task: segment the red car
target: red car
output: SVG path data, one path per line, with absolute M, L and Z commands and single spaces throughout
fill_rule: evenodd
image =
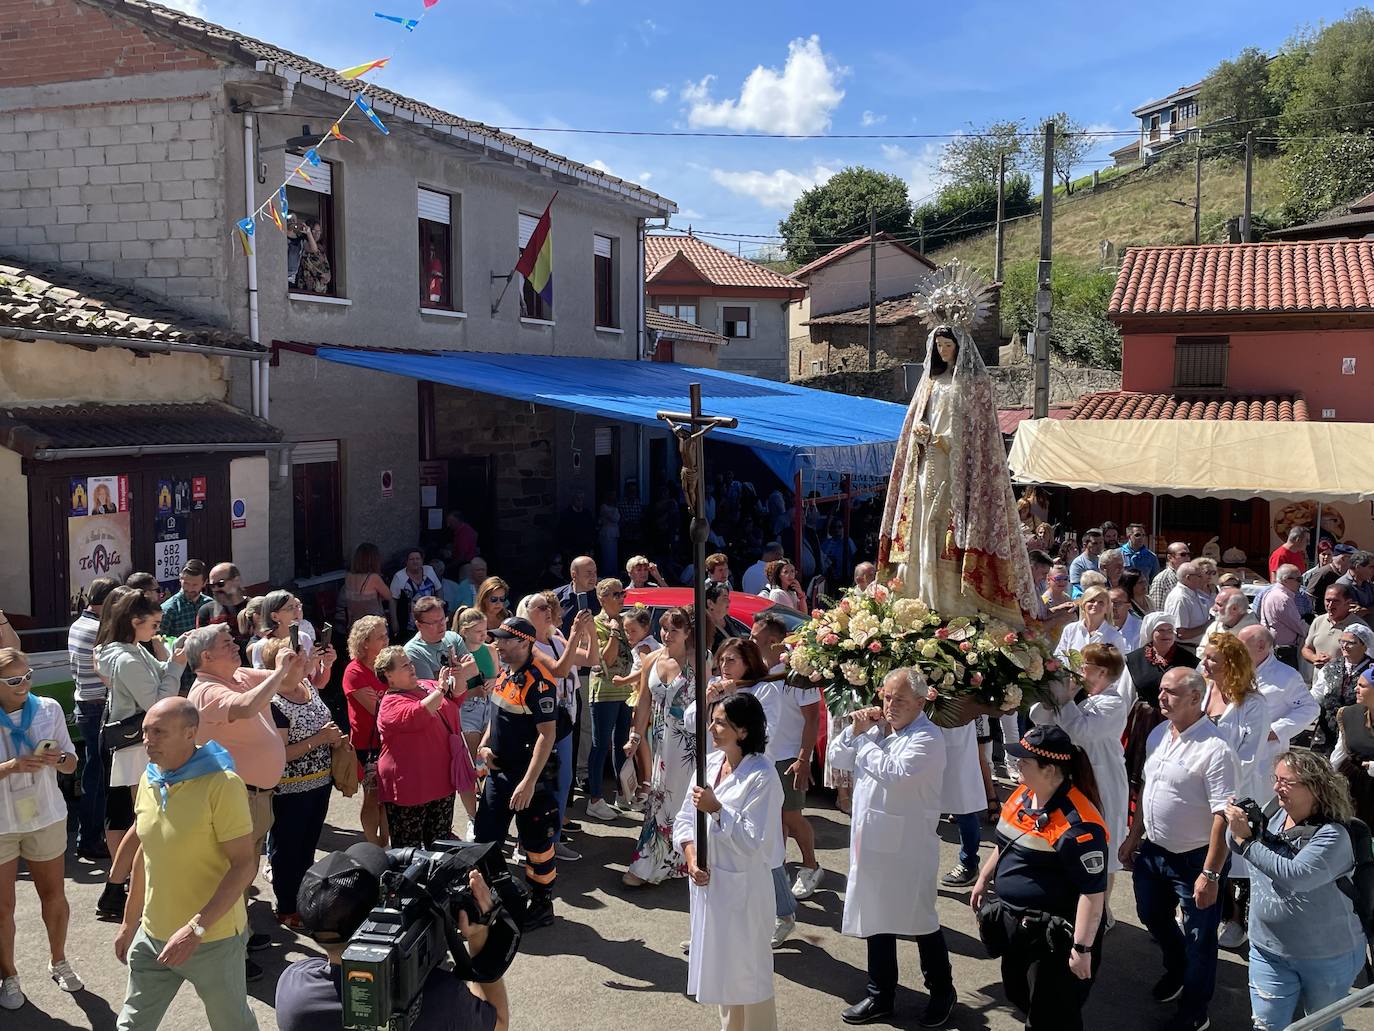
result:
M 757 615 L 767 612 L 780 618 L 786 624 L 789 634 L 810 617 L 790 607 L 777 604 L 762 596 L 732 590 L 728 615 L 743 627 L 742 636 L 747 633 Z M 688 587 L 648 587 L 628 589 L 624 603 L 629 606 L 641 604 L 651 610 L 651 633 L 657 637 L 660 616 L 669 608 L 692 607 L 694 603 L 694 590 Z M 820 784 L 820 772 L 827 742 L 827 720 L 822 718 L 813 757 L 813 782 Z

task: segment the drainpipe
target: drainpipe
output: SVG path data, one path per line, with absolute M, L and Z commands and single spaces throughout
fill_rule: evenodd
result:
M 244 191 L 245 215 L 251 214 L 256 209 L 254 183 L 256 177 L 253 114 L 245 110 L 243 118 Z M 256 343 L 260 342 L 257 272 L 255 250 L 251 249 L 246 257 L 249 318 L 249 338 Z M 251 377 L 253 415 L 266 419 L 267 408 L 266 387 L 267 376 L 266 372 L 267 362 L 259 359 L 253 362 Z
M 647 340 L 645 322 L 645 253 L 646 219 L 638 218 L 637 224 L 636 267 L 636 361 L 645 360 Z M 646 467 L 644 430 L 642 425 L 635 424 L 636 478 L 640 495 L 637 500 L 643 502 L 646 496 L 647 484 L 645 478 Z

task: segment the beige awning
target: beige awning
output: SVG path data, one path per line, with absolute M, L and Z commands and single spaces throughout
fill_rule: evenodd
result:
M 1374 499 L 1374 424 L 1321 422 L 1244 422 L 1189 420 L 1040 420 L 1026 420 L 1018 426 L 1009 459 L 1013 479 L 1020 483 L 1040 483 L 1132 494 L 1144 493 L 1237 499 L 1298 500 L 1353 503 Z

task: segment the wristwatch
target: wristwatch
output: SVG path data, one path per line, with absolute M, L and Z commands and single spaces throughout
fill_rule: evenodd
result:
M 1091 946 L 1079 944 L 1075 942 L 1072 946 L 1072 950 L 1077 953 L 1086 955 L 1091 953 Z
M 1216 883 L 1220 880 L 1220 874 L 1211 870 L 1203 869 L 1201 872 L 1202 876 L 1211 882 Z
M 197 938 L 203 938 L 206 932 L 206 928 L 200 924 L 197 918 L 194 915 L 190 920 L 187 925 L 192 931 Z

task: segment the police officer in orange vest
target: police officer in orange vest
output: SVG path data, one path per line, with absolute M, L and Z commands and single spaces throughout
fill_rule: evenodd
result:
M 1026 1016 L 1025 1028 L 1082 1031 L 1082 1010 L 1100 961 L 1110 833 L 1099 810 L 1097 788 L 1087 756 L 1058 726 L 1036 726 L 1005 750 L 1019 759 L 1021 784 L 1001 810 L 997 833 L 998 847 L 983 865 L 970 898 L 978 918 L 980 934 L 991 955 L 1000 958 L 1005 995 Z

